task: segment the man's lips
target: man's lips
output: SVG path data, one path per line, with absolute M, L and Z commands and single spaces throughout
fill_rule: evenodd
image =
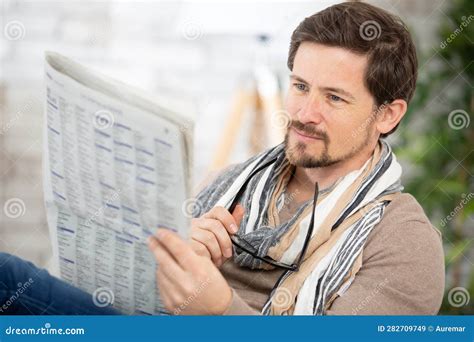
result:
M 304 133 L 303 133 L 294 127 L 291 128 L 295 131 L 295 133 L 298 135 L 305 138 L 309 139 L 320 140 L 324 140 L 318 137 L 308 135 Z

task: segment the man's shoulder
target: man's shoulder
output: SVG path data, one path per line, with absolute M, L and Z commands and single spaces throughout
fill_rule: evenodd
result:
M 430 223 L 430 221 L 421 205 L 414 196 L 409 193 L 402 193 L 397 194 L 390 203 L 386 206 L 384 213 L 384 217 L 386 220 L 409 221 L 418 221 L 424 223 Z
M 375 226 L 368 239 L 367 244 L 376 249 L 397 250 L 402 249 L 412 254 L 411 248 L 415 248 L 419 252 L 436 251 L 442 254 L 442 242 L 441 233 L 430 221 L 422 207 L 415 197 L 408 193 L 400 193 L 394 197 L 392 201 L 386 207 L 382 218 L 379 224 Z
M 367 289 L 374 284 L 383 282 L 384 286 L 380 287 L 380 302 L 373 301 L 374 310 L 378 312 L 398 312 L 402 314 L 437 314 L 443 297 L 445 280 L 444 251 L 439 231 L 431 224 L 422 207 L 414 197 L 406 192 L 398 195 L 386 207 L 382 219 L 372 230 L 363 249 L 363 258 L 362 267 L 353 284 L 359 284 L 359 289 L 366 297 Z M 388 310 L 387 305 L 392 305 Z

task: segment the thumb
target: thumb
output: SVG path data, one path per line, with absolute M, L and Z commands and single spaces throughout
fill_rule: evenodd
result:
M 239 204 L 237 204 L 232 213 L 232 215 L 237 225 L 238 228 L 244 215 L 245 210 L 243 206 Z

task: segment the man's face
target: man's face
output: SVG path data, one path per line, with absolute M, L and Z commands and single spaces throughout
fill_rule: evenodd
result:
M 299 47 L 295 56 L 293 69 L 290 78 L 290 88 L 287 96 L 286 107 L 291 119 L 285 139 L 286 145 L 286 154 L 291 164 L 305 168 L 324 167 L 352 158 L 372 147 L 378 137 L 374 123 L 374 99 L 364 85 L 364 75 L 367 64 L 366 56 L 357 55 L 343 48 L 326 46 L 308 42 L 303 42 Z

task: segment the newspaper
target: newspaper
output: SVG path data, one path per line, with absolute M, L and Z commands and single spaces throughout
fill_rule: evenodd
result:
M 146 244 L 146 238 L 159 227 L 166 227 L 187 238 L 189 217 L 183 209 L 191 189 L 190 183 L 193 122 L 188 110 L 164 100 L 152 101 L 134 89 L 90 70 L 56 53 L 47 52 L 45 58 L 46 96 L 44 126 L 43 173 L 45 204 L 54 257 L 57 262 L 59 275 L 63 280 L 92 294 L 93 301 L 98 307 L 110 304 L 125 314 L 165 314 L 156 285 L 156 263 Z

